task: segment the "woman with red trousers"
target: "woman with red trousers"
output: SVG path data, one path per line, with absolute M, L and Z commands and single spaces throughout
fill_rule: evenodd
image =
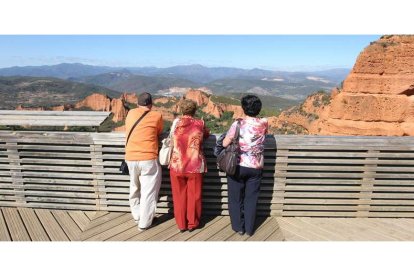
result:
M 205 126 L 204 121 L 199 119 L 194 118 L 197 107 L 196 102 L 189 100 L 184 100 L 180 106 L 183 116 L 178 119 L 173 135 L 173 151 L 170 162 L 170 175 L 173 198 L 174 215 L 177 225 L 181 232 L 188 230 L 192 231 L 198 227 L 200 222 L 202 205 L 201 199 L 202 197 L 202 191 L 203 173 L 207 172 L 207 167 L 202 148 L 203 140 L 209 136 L 209 131 Z

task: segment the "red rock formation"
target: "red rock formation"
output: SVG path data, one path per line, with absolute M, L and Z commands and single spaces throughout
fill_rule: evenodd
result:
M 222 107 L 221 104 L 217 104 L 213 102 L 209 99 L 208 103 L 207 104 L 203 109 L 203 113 L 204 112 L 213 116 L 216 118 L 220 118 L 224 112 Z
M 124 105 L 124 101 L 122 99 L 113 99 L 103 94 L 94 93 L 83 100 L 75 104 L 74 109 L 89 108 L 95 111 L 109 111 L 114 114 L 113 119 L 114 122 L 117 122 L 125 120 L 128 109 Z
M 111 102 L 111 107 L 110 111 L 114 114 L 112 121 L 117 122 L 124 121 L 126 117 L 127 113 L 127 110 L 124 105 L 124 101 L 120 99 L 112 99 Z
M 241 106 L 235 105 L 225 105 L 224 111 L 231 112 L 233 112 L 233 119 L 242 118 L 245 116 L 244 112 Z
M 331 108 L 328 116 L 321 118 L 321 133 L 328 134 L 373 135 L 414 135 L 414 36 L 384 36 L 369 46 L 359 55 L 353 69 L 344 82 L 342 91 L 332 99 Z
M 312 115 L 316 119 L 306 125 L 300 112 L 283 112 L 276 121 L 279 126 L 282 120 L 303 125 L 311 134 L 338 135 L 414 135 L 414 36 L 384 36 L 369 45 L 358 57 L 352 70 L 344 82 L 342 90 L 333 90 L 331 95 L 330 104 L 320 109 L 309 109 L 309 103 L 313 100 L 308 98 L 302 106 L 301 110 Z
M 137 104 L 138 102 L 138 98 L 136 94 L 137 93 L 126 93 L 126 92 L 122 94 L 121 99 L 122 100 L 125 102 L 133 104 Z
M 208 103 L 209 102 L 209 98 L 210 96 L 204 92 L 200 90 L 191 89 L 184 95 L 185 99 L 187 99 L 195 101 L 199 107 L 200 107 Z
M 45 110 L 44 107 L 25 107 L 21 105 L 18 105 L 15 110 L 23 110 L 38 111 L 43 111 Z
M 63 105 L 59 105 L 61 106 L 57 106 L 50 108 L 54 111 L 63 111 L 68 110 L 68 107 L 64 108 L 66 107 Z
M 83 100 L 75 104 L 74 109 L 79 109 L 85 107 L 89 108 L 95 111 L 110 111 L 111 109 L 111 98 L 103 94 L 94 93 L 94 94 L 88 96 Z

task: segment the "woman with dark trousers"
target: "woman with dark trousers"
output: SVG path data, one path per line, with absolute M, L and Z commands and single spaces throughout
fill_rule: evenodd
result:
M 239 165 L 234 176 L 227 176 L 228 184 L 228 192 L 229 210 L 232 228 L 236 232 L 242 235 L 246 234 L 250 236 L 254 234 L 254 230 L 256 215 L 256 208 L 258 200 L 264 162 L 263 154 L 265 137 L 268 129 L 268 122 L 266 118 L 258 118 L 262 105 L 261 101 L 257 96 L 251 95 L 246 95 L 241 100 L 241 105 L 244 112 L 245 116 L 240 122 L 239 142 L 240 148 L 240 154 Z M 226 147 L 230 144 L 235 134 L 237 124 L 236 120 L 231 126 L 226 136 L 223 141 L 223 146 Z
M 209 131 L 205 126 L 204 121 L 199 119 L 194 118 L 197 106 L 195 102 L 190 100 L 184 100 L 180 105 L 180 109 L 183 115 L 177 122 L 173 135 L 173 145 L 174 145 L 169 167 L 173 199 L 174 216 L 178 227 L 181 232 L 188 230 L 191 231 L 195 229 L 199 226 L 201 215 L 202 201 L 201 203 L 202 192 L 203 173 L 207 172 L 207 165 L 202 148 L 203 140 L 209 136 Z

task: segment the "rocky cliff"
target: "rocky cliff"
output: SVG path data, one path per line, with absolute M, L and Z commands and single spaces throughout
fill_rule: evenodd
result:
M 414 36 L 395 35 L 391 36 L 384 36 L 369 45 L 360 53 L 352 70 L 343 83 L 343 88 L 332 91 L 330 97 L 326 99 L 325 104 L 314 106 L 315 95 L 309 97 L 301 106 L 283 113 L 277 118 L 272 118 L 272 126 L 281 126 L 283 122 L 302 126 L 310 134 L 337 135 L 414 135 Z

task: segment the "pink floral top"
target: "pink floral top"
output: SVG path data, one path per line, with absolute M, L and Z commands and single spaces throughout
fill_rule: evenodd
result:
M 257 118 L 247 117 L 241 121 L 240 130 L 240 134 L 239 143 L 241 152 L 239 165 L 245 167 L 253 168 L 258 169 L 262 169 L 264 164 L 264 160 L 263 156 L 265 136 L 267 133 L 268 127 L 268 123 L 267 118 Z M 235 134 L 237 124 L 236 120 L 231 126 L 227 133 L 226 137 L 233 138 Z

